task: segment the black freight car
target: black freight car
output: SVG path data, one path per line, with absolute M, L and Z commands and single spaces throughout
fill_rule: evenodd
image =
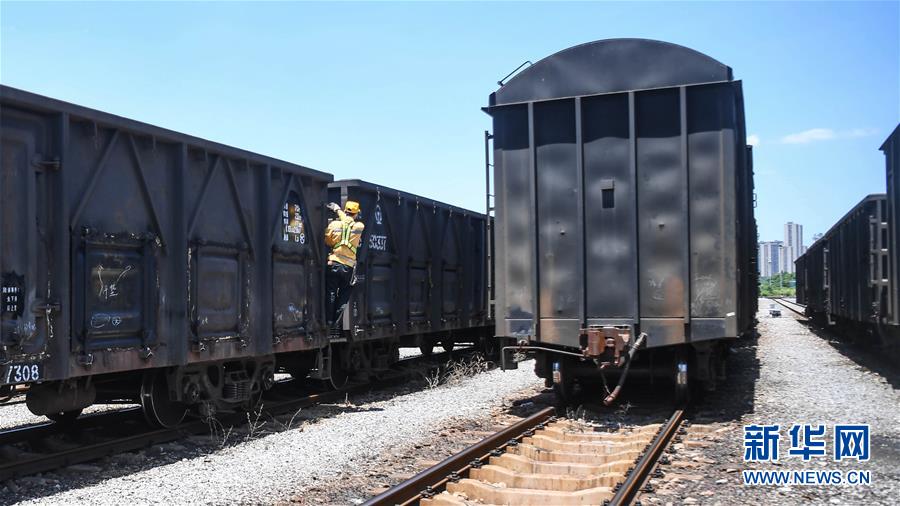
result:
M 678 393 L 685 393 L 688 376 L 712 386 L 724 345 L 754 327 L 757 297 L 756 232 L 750 147 L 746 146 L 742 92 L 729 67 L 699 52 L 669 43 L 635 38 L 597 41 L 565 49 L 520 72 L 492 94 L 485 110 L 493 117 L 493 151 L 496 218 L 495 243 L 497 335 L 518 339 L 520 345 L 503 350 L 505 367 L 516 350 L 536 356 L 536 372 L 566 398 L 575 382 L 609 371 L 619 371 L 620 385 L 631 365 L 635 348 L 648 369 L 677 379 Z
M 898 233 L 897 208 L 900 197 L 900 185 L 897 180 L 900 169 L 900 126 L 897 126 L 881 147 L 886 159 L 886 178 L 887 194 L 869 195 L 849 212 L 804 254 L 796 260 L 797 282 L 797 302 L 806 305 L 806 314 L 838 328 L 842 334 L 885 347 L 897 349 L 900 345 L 900 310 L 898 306 L 898 286 L 900 282 L 898 251 Z
M 878 326 L 888 324 L 888 238 L 887 199 L 884 194 L 874 194 L 866 197 L 837 222 L 827 233 L 813 244 L 795 262 L 797 278 L 797 302 L 805 305 L 807 315 L 821 319 L 829 324 L 838 325 L 849 331 L 858 330 L 865 333 L 877 333 Z
M 323 305 L 323 197 L 333 176 L 301 166 L 4 86 L 0 90 L 2 145 L 0 268 L 2 275 L 2 385 L 31 383 L 26 402 L 33 412 L 55 418 L 70 417 L 95 401 L 122 399 L 140 400 L 148 417 L 169 426 L 182 418 L 187 402 L 201 402 L 206 411 L 250 404 L 272 381 L 278 353 L 290 364 L 290 352 L 311 354 L 328 344 Z
M 361 204 L 361 218 L 366 226 L 358 254 L 359 260 L 354 273 L 354 290 L 332 336 L 332 349 L 342 355 L 342 371 L 351 368 L 360 371 L 390 362 L 399 347 L 418 346 L 427 355 L 438 342 L 447 350 L 460 343 L 488 346 L 493 343 L 493 323 L 489 318 L 487 295 L 486 219 L 484 215 L 390 188 L 358 180 L 340 180 L 329 185 L 329 200 L 342 205 L 349 199 Z

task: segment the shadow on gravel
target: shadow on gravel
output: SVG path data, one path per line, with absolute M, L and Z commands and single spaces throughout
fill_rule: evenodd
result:
M 705 394 L 693 408 L 695 422 L 702 423 L 739 421 L 743 416 L 754 411 L 754 399 L 757 382 L 760 376 L 760 361 L 758 357 L 758 336 L 755 332 L 751 337 L 739 338 L 730 350 L 730 354 L 726 363 L 727 371 L 727 380 L 719 383 L 716 391 Z
M 214 421 L 210 426 L 211 433 L 204 435 L 188 435 L 177 441 L 154 446 L 135 452 L 122 453 L 84 464 L 75 465 L 56 471 L 0 482 L 0 506 L 33 499 L 47 498 L 65 491 L 92 486 L 106 481 L 131 475 L 138 472 L 172 464 L 181 460 L 209 458 L 217 453 L 237 445 L 290 430 L 303 430 L 303 426 L 331 418 L 344 413 L 383 411 L 378 407 L 367 407 L 366 404 L 390 400 L 397 397 L 433 388 L 425 380 L 412 380 L 402 385 L 348 396 L 346 400 L 331 404 L 323 404 L 301 409 L 296 412 L 273 416 L 264 412 L 260 415 L 248 414 L 247 422 L 225 427 Z M 64 435 L 58 444 L 66 444 Z
M 861 367 L 882 377 L 895 389 L 900 389 L 900 350 L 888 350 L 876 346 L 862 338 L 856 341 L 842 338 L 836 331 L 815 322 L 797 320 L 813 334 L 827 342 L 831 347 Z

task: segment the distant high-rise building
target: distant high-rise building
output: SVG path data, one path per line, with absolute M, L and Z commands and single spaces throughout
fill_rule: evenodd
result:
M 782 271 L 781 257 L 783 256 L 783 249 L 781 241 L 765 241 L 759 243 L 759 272 L 761 277 L 769 277 L 778 274 Z
M 795 269 L 794 262 L 805 250 L 803 239 L 803 229 L 802 225 L 791 222 L 787 222 L 784 227 L 784 239 L 781 272 L 794 273 Z

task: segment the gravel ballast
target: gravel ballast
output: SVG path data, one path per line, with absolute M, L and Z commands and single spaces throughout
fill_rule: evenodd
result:
M 493 370 L 434 388 L 411 392 L 381 392 L 350 399 L 346 404 L 311 408 L 302 412 L 298 419 L 304 419 L 296 428 L 256 438 L 209 453 L 190 455 L 173 462 L 161 464 L 153 462 L 150 451 L 140 455 L 150 459 L 138 471 L 101 480 L 95 473 L 84 487 L 78 483 L 85 477 L 62 472 L 12 485 L 20 491 L 38 482 L 32 493 L 37 495 L 23 504 L 71 504 L 76 503 L 109 504 L 263 503 L 296 500 L 298 490 L 353 474 L 381 456 L 414 447 L 416 441 L 432 437 L 437 428 L 457 420 L 489 416 L 491 408 L 502 404 L 504 399 L 541 383 L 527 363 L 517 370 L 504 372 Z M 95 468 L 101 475 L 107 471 L 103 462 Z M 176 453 L 185 447 L 178 445 Z M 166 453 L 165 447 L 156 453 Z
M 781 318 L 769 317 L 769 300 L 760 300 L 758 339 L 741 339 L 730 358 L 728 382 L 701 404 L 693 420 L 696 425 L 684 442 L 676 444 L 671 464 L 663 466 L 664 476 L 651 481 L 656 493 L 641 498 L 643 504 L 705 504 L 718 505 L 741 504 L 897 504 L 900 493 L 900 392 L 896 369 L 884 368 L 876 355 L 862 347 L 836 340 L 830 333 L 798 320 L 793 313 L 783 308 Z M 872 485 L 787 485 L 743 485 L 742 470 L 839 470 L 845 472 L 852 469 L 871 471 Z M 834 427 L 836 423 L 862 423 L 871 425 L 871 459 L 865 463 L 832 461 Z M 744 462 L 743 427 L 750 424 L 780 424 L 779 462 Z M 789 430 L 792 424 L 826 424 L 826 455 L 806 461 L 787 453 L 791 445 Z

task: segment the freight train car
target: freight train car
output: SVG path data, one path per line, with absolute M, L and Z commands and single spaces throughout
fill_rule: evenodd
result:
M 898 252 L 897 203 L 900 196 L 896 174 L 900 167 L 900 127 L 899 125 L 881 146 L 886 158 L 886 172 L 887 194 L 869 195 L 852 209 L 802 255 L 795 262 L 797 277 L 797 302 L 806 305 L 806 314 L 838 329 L 841 334 L 868 344 L 893 348 L 900 346 L 900 313 L 898 309 Z
M 349 317 L 336 330 L 326 325 L 324 284 L 326 207 L 331 174 L 7 87 L 0 87 L 0 135 L 2 142 L 0 188 L 0 273 L 2 277 L 0 330 L 0 390 L 28 384 L 26 403 L 33 413 L 68 421 L 94 402 L 140 402 L 149 421 L 166 426 L 178 424 L 189 411 L 208 416 L 216 411 L 252 408 L 279 371 L 343 384 L 348 376 L 380 370 L 397 360 L 397 346 L 479 342 L 490 333 L 486 299 L 485 216 L 394 190 L 352 180 L 332 187 L 336 201 L 352 196 L 369 208 Z
M 355 289 L 332 334 L 332 349 L 342 364 L 336 371 L 353 370 L 362 372 L 395 359 L 398 347 L 419 347 L 423 354 L 430 354 L 436 343 L 448 351 L 456 344 L 477 344 L 491 353 L 493 328 L 487 300 L 487 268 L 485 250 L 487 226 L 485 215 L 394 189 L 359 180 L 340 180 L 329 185 L 329 201 L 343 205 L 349 199 L 361 204 L 360 218 L 366 226 L 353 279 Z M 341 382 L 344 378 L 338 371 L 332 381 Z
M 863 332 L 877 332 L 878 326 L 888 324 L 888 289 L 889 273 L 887 199 L 884 194 L 874 194 L 866 197 L 837 222 L 829 231 L 813 244 L 795 262 L 797 294 L 797 302 L 805 305 L 807 314 L 832 324 L 852 329 L 856 323 Z
M 520 344 L 504 349 L 504 367 L 513 367 L 512 353 L 535 356 L 537 374 L 547 380 L 565 400 L 575 384 L 606 373 L 618 375 L 620 386 L 631 367 L 676 378 L 678 394 L 685 394 L 689 377 L 713 386 L 725 345 L 754 327 L 757 300 L 756 233 L 750 148 L 746 145 L 741 84 L 726 65 L 691 49 L 653 40 L 621 39 L 597 41 L 562 50 L 523 70 L 491 94 L 486 112 L 493 118 L 493 153 L 496 218 L 495 222 L 497 335 L 516 339 Z
M 58 418 L 75 416 L 90 403 L 138 395 L 148 417 L 167 425 L 177 423 L 185 413 L 184 403 L 202 401 L 208 411 L 249 404 L 272 382 L 276 353 L 312 351 L 328 344 L 322 305 L 321 233 L 325 223 L 321 199 L 332 176 L 312 169 L 3 86 L 0 90 L 2 113 L 2 147 L 0 272 L 2 276 L 2 383 L 31 383 L 26 402 L 32 412 Z M 272 289 L 275 275 L 290 289 Z M 283 210 L 292 216 L 290 225 L 282 225 Z

